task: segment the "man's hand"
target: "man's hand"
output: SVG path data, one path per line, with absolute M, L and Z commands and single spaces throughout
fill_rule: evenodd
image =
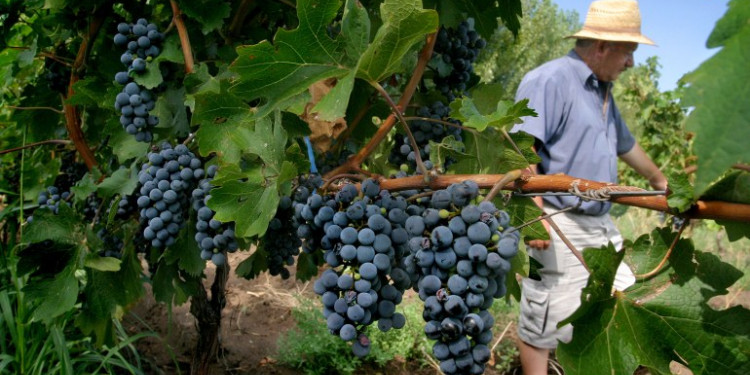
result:
M 546 250 L 549 248 L 551 241 L 549 240 L 532 240 L 527 242 L 527 247 L 529 247 L 536 250 Z M 548 223 L 546 220 L 542 220 L 542 223 L 545 229 L 548 234 L 550 233 L 550 228 Z

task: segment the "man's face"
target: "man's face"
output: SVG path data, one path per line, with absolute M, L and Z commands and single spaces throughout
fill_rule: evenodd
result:
M 603 81 L 612 82 L 624 71 L 634 65 L 633 54 L 638 47 L 638 43 L 626 42 L 605 42 L 601 51 L 600 58 L 599 71 L 595 72 L 598 78 Z

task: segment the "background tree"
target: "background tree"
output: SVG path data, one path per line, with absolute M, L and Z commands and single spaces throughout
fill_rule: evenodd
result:
M 563 39 L 563 37 L 575 33 L 580 27 L 578 12 L 561 10 L 552 0 L 522 0 L 523 8 L 523 16 L 520 20 L 521 26 L 517 39 L 507 27 L 502 26 L 498 28 L 488 40 L 488 44 L 486 50 L 482 52 L 476 65 L 477 74 L 481 77 L 482 82 L 499 84 L 502 91 L 502 98 L 513 99 L 518 86 L 525 73 L 542 64 L 553 59 L 564 55 L 573 47 L 574 43 L 572 39 Z

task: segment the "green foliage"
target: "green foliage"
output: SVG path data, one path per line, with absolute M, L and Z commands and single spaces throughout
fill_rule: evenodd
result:
M 423 335 L 422 302 L 415 298 L 405 299 L 397 310 L 406 316 L 406 325 L 401 329 L 392 329 L 387 332 L 380 331 L 374 324 L 365 331 L 371 342 L 371 350 L 369 355 L 361 359 L 352 354 L 350 345 L 329 332 L 319 306 L 308 299 L 300 299 L 300 304 L 291 311 L 297 325 L 278 339 L 279 361 L 284 364 L 301 370 L 308 374 L 326 374 L 331 373 L 352 374 L 369 362 L 381 367 L 396 358 L 408 361 L 416 360 L 426 363 L 425 355 L 432 352 L 432 342 Z
M 708 303 L 709 298 L 726 293 L 726 288 L 734 284 L 743 274 L 714 255 L 695 250 L 690 240 L 680 240 L 673 250 L 674 254 L 662 269 L 623 292 L 611 293 L 615 272 L 625 252 L 616 252 L 612 247 L 584 250 L 584 256 L 592 272 L 592 277 L 583 292 L 581 307 L 567 321 L 572 322 L 575 332 L 572 342 L 560 346 L 557 354 L 567 373 L 574 374 L 596 373 L 603 368 L 611 369 L 613 374 L 631 374 L 640 364 L 661 372 L 669 373 L 669 363 L 674 360 L 687 366 L 695 373 L 721 373 L 742 374 L 748 372 L 750 364 L 745 358 L 750 348 L 748 337 L 748 324 L 740 323 L 750 318 L 750 310 L 738 306 L 724 310 L 715 310 Z M 667 252 L 675 234 L 664 228 L 643 236 L 631 245 L 627 245 L 635 274 L 646 274 L 655 269 Z M 584 356 L 590 359 L 585 361 L 575 360 Z M 643 341 L 649 343 L 647 348 L 642 346 Z
M 509 102 L 524 72 L 567 51 L 570 45 L 559 40 L 577 29 L 577 15 L 561 13 L 550 0 L 450 1 L 376 0 L 300 0 L 295 3 L 270 1 L 179 0 L 185 25 L 175 23 L 156 58 L 148 59 L 145 74 L 130 73 L 135 82 L 154 90 L 159 126 L 154 129 L 155 143 L 185 144 L 208 165 L 220 166 L 208 206 L 216 210 L 216 220 L 233 223 L 243 251 L 264 235 L 281 196 L 293 192 L 295 177 L 310 170 L 301 137 L 329 131 L 326 121 L 343 120 L 347 128 L 339 139 L 329 139 L 335 152 L 354 151 L 371 141 L 383 120 L 392 112 L 383 92 L 395 100 L 403 97 L 425 39 L 442 25 L 453 28 L 469 16 L 480 34 L 492 38 L 476 70 L 487 84 L 477 86 L 474 76 L 466 96 L 451 104 L 454 117 L 464 122 L 463 138 L 447 138 L 432 143 L 431 155 L 439 165 L 448 157 L 455 159 L 451 174 L 502 174 L 538 162 L 531 136 L 512 134 L 513 147 L 503 133 L 531 112 L 524 102 Z M 175 244 L 162 251 L 140 244 L 137 214 L 123 220 L 106 208 L 116 208 L 120 199 L 140 189 L 137 173 L 151 145 L 137 142 L 123 130 L 113 105 L 120 88 L 112 82 L 114 74 L 125 69 L 119 60 L 121 52 L 112 42 L 117 24 L 145 17 L 163 30 L 173 19 L 171 4 L 164 2 L 47 1 L 12 1 L 0 11 L 0 150 L 24 147 L 33 142 L 68 138 L 80 127 L 83 137 L 74 143 L 56 142 L 0 154 L 0 219 L 2 254 L 19 255 L 18 272 L 0 292 L 1 368 L 28 373 L 87 373 L 140 372 L 117 354 L 132 343 L 115 323 L 144 293 L 143 282 L 150 282 L 157 301 L 176 305 L 201 296 L 206 267 L 195 240 L 195 213 L 189 213 Z M 748 42 L 747 6 L 736 0 L 708 43 L 725 48 L 690 77 L 687 102 L 695 107 L 687 124 L 695 133 L 699 172 L 695 195 L 684 177 L 671 178 L 671 206 L 683 210 L 699 195 L 747 203 L 747 174 L 724 173 L 730 164 L 747 160 L 740 145 L 748 116 L 739 98 L 745 97 L 743 60 Z M 687 281 L 667 285 L 665 272 L 642 284 L 643 289 L 677 294 L 686 312 L 672 312 L 671 299 L 654 294 L 632 302 L 619 294 L 609 298 L 606 287 L 590 289 L 600 301 L 580 312 L 588 318 L 578 337 L 595 343 L 601 332 L 616 332 L 613 326 L 594 323 L 620 319 L 603 306 L 613 300 L 635 313 L 656 312 L 665 321 L 653 323 L 656 332 L 681 331 L 686 339 L 704 343 L 715 360 L 696 370 L 718 371 L 713 362 L 740 368 L 747 333 L 734 331 L 724 320 L 746 319 L 743 310 L 713 312 L 704 307 L 706 295 L 718 295 L 736 279 L 737 273 L 696 250 L 679 250 L 670 260 L 669 270 Z M 680 126 L 684 112 L 676 103 L 680 94 L 662 94 L 656 89 L 657 65 L 654 60 L 623 83 L 623 110 L 644 145 L 663 169 L 682 169 L 689 157 L 689 139 Z M 300 329 L 290 332 L 280 343 L 286 363 L 311 373 L 353 373 L 363 362 L 353 356 L 347 344 L 328 333 L 317 309 L 307 306 L 295 313 Z M 422 336 L 419 303 L 404 305 L 408 325 L 403 331 L 371 332 L 374 350 L 366 360 L 380 365 L 396 356 L 420 359 L 430 346 Z M 31 225 L 24 221 L 37 205 L 36 194 L 64 175 L 70 156 L 85 148 L 94 152 L 91 171 L 72 188 L 71 208 L 61 207 L 58 215 L 36 211 Z M 607 364 L 618 371 L 642 362 L 659 370 L 671 345 L 682 358 L 698 364 L 703 358 L 674 337 L 641 331 L 625 338 L 655 340 L 661 358 L 649 357 L 629 345 L 616 348 L 629 363 Z M 47 88 L 47 64 L 53 61 L 76 67 L 68 76 L 79 79 L 63 95 Z M 385 161 L 393 143 L 393 131 L 380 144 L 367 146 L 378 151 L 358 166 L 363 172 L 387 174 L 393 167 Z M 517 227 L 540 215 L 529 199 L 499 197 Z M 107 229 L 125 240 L 122 259 L 102 257 L 98 229 Z M 268 269 L 262 248 L 239 263 L 236 273 L 249 278 Z M 298 256 L 297 278 L 307 280 L 316 275 L 323 256 L 318 252 Z M 605 284 L 618 258 L 606 252 L 591 262 L 601 266 L 593 279 L 597 287 Z M 404 112 L 436 101 L 424 80 Z M 99 205 L 101 223 L 84 218 L 83 207 L 92 192 L 104 200 Z M 638 242 L 637 263 L 653 267 L 657 254 L 643 256 L 648 246 Z M 545 238 L 540 223 L 523 228 L 525 238 Z M 324 79 L 330 91 L 314 99 L 310 87 Z M 513 269 L 523 274 L 529 260 L 523 253 L 513 261 Z M 605 352 L 594 352 L 592 365 L 606 363 Z M 509 295 L 520 294 L 514 278 L 508 277 Z M 745 236 L 748 230 L 733 226 L 731 238 Z M 667 235 L 653 248 L 663 256 Z M 678 317 L 689 321 L 683 328 L 672 324 Z M 184 61 L 185 52 L 198 62 L 192 66 Z M 12 271 L 4 260 L 0 273 Z M 572 352 L 576 360 L 589 352 Z M 193 48 L 183 45 L 187 34 Z M 724 175 L 712 189 L 708 184 Z
M 722 49 L 683 78 L 689 85 L 684 94 L 684 105 L 696 107 L 689 115 L 686 125 L 687 129 L 695 133 L 694 150 L 698 158 L 695 185 L 696 196 L 701 196 L 715 180 L 734 164 L 750 162 L 750 155 L 747 151 L 744 140 L 750 137 L 750 127 L 747 122 L 750 117 L 750 108 L 744 104 L 743 98 L 750 94 L 750 86 L 743 84 L 750 79 L 750 71 L 746 68 L 750 55 L 750 51 L 747 47 L 750 41 L 750 3 L 734 0 L 723 18 L 719 20 L 709 39 L 712 47 L 722 46 Z M 727 129 L 732 129 L 731 136 L 727 137 Z
M 513 29 L 507 25 L 496 30 L 480 31 L 481 35 L 488 39 L 487 46 L 480 55 L 475 65 L 475 70 L 481 78 L 482 82 L 499 84 L 501 92 L 500 97 L 505 100 L 513 99 L 518 86 L 525 73 L 538 66 L 548 61 L 566 54 L 573 46 L 573 42 L 568 40 L 561 40 L 565 36 L 572 34 L 580 28 L 578 13 L 562 11 L 552 0 L 522 0 L 523 16 L 520 20 L 520 30 L 515 38 Z
M 297 324 L 296 328 L 290 329 L 278 341 L 279 358 L 280 363 L 301 370 L 306 374 L 315 375 L 320 375 L 332 373 L 353 374 L 361 364 L 361 360 L 353 355 L 348 344 L 335 335 L 331 335 L 326 327 L 326 323 L 319 307 L 315 306 L 310 300 L 303 300 L 300 306 L 291 311 Z
M 667 175 L 678 174 L 688 167 L 692 158 L 692 136 L 685 128 L 686 111 L 680 101 L 682 89 L 662 92 L 658 89 L 659 65 L 656 57 L 651 57 L 646 62 L 623 73 L 614 87 L 613 92 L 622 116 L 641 146 L 660 169 Z M 650 188 L 647 181 L 632 169 L 624 167 L 624 163 L 621 164 L 620 184 Z M 669 180 L 670 186 L 678 181 Z
M 39 299 L 32 294 L 27 293 L 30 279 L 17 274 L 17 259 L 8 256 L 3 248 L 3 253 L 1 257 L 3 267 L 0 271 L 3 286 L 0 290 L 0 356 L 0 374 L 110 374 L 125 371 L 132 374 L 144 374 L 140 356 L 132 343 L 145 337 L 156 337 L 151 333 L 142 333 L 129 337 L 119 322 L 114 321 L 115 333 L 119 341 L 118 345 L 96 347 L 90 338 L 83 335 L 69 323 L 73 321 L 75 315 L 72 311 L 48 320 L 46 324 L 33 317 L 37 310 L 32 305 Z

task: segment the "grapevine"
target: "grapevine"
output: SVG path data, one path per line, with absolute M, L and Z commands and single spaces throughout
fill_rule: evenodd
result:
M 491 362 L 494 322 L 490 309 L 498 298 L 513 299 L 526 256 L 519 244 L 543 234 L 539 212 L 527 195 L 566 194 L 665 212 L 689 223 L 712 218 L 737 238 L 747 235 L 742 225 L 750 220 L 750 201 L 746 200 L 747 159 L 741 149 L 700 129 L 695 139 L 711 138 L 732 160 L 698 149 L 698 175 L 670 178 L 670 191 L 656 192 L 564 176 L 537 176 L 524 172 L 537 161 L 532 136 L 510 133 L 514 125 L 535 114 L 525 103 L 503 100 L 494 86 L 480 82 L 473 65 L 489 50 L 503 50 L 488 39 L 501 24 L 517 34 L 521 1 L 497 2 L 479 10 L 462 3 L 388 0 L 376 4 L 338 1 L 224 2 L 210 1 L 158 3 L 14 2 L 0 11 L 3 26 L 0 111 L 0 240 L 5 255 L 0 271 L 27 286 L 9 285 L 14 311 L 29 311 L 30 325 L 18 320 L 19 327 L 66 327 L 51 337 L 90 344 L 92 350 L 117 342 L 115 323 L 140 301 L 146 284 L 160 304 L 188 303 L 198 331 L 190 372 L 203 375 L 215 369 L 233 327 L 221 316 L 231 299 L 229 273 L 252 278 L 266 271 L 297 287 L 309 284 L 325 328 L 360 361 L 376 359 L 379 335 L 416 324 L 429 341 L 428 358 L 444 374 L 482 374 Z M 608 292 L 606 278 L 609 264 L 619 263 L 618 254 L 574 250 L 591 273 L 591 298 L 576 325 L 576 340 L 589 340 L 632 362 L 611 365 L 607 372 L 629 373 L 646 359 L 636 346 L 599 345 L 600 333 L 627 335 L 622 341 L 647 339 L 660 349 L 650 363 L 686 362 L 697 373 L 717 373 L 716 365 L 746 373 L 750 370 L 738 355 L 748 348 L 736 326 L 745 326 L 745 310 L 708 311 L 707 298 L 722 294 L 739 279 L 738 271 L 682 239 L 686 223 L 675 233 L 669 226 L 627 243 L 628 265 L 639 268 L 639 291 Z M 679 342 L 637 328 L 624 334 L 601 300 L 660 319 L 659 327 L 691 340 L 698 335 L 716 351 L 708 362 Z M 694 76 L 685 101 L 696 108 L 688 118 L 694 129 L 713 128 L 702 107 L 712 105 L 697 93 L 710 92 L 705 70 Z M 566 372 L 581 373 L 581 357 L 604 363 L 599 353 L 579 352 L 560 346 Z M 5 340 L 3 368 L 20 373 L 34 372 L 15 359 L 15 340 Z M 413 296 L 424 320 L 408 321 L 404 303 Z M 665 295 L 677 295 L 689 309 L 664 309 Z M 323 139 L 329 151 L 315 155 L 309 139 Z M 744 128 L 729 120 L 721 121 L 741 138 Z M 690 333 L 670 321 L 697 322 Z M 740 56 L 741 52 L 716 54 L 719 60 Z M 724 49 L 748 44 L 734 39 Z M 723 275 L 721 284 L 704 275 Z M 721 119 L 723 110 L 706 111 Z M 704 329 L 719 326 L 724 335 Z M 76 367 L 75 373 L 94 372 Z

